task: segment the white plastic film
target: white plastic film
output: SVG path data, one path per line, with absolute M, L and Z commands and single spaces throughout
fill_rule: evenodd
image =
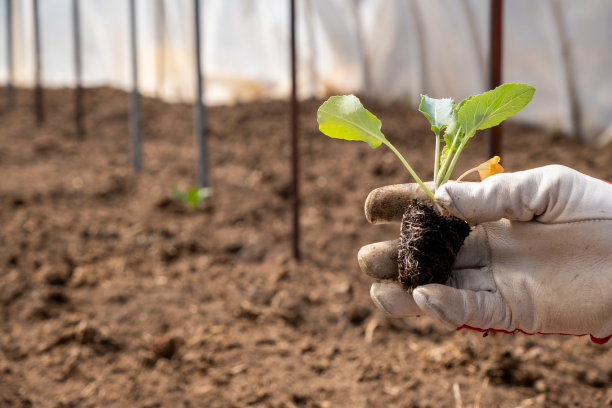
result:
M 297 0 L 298 87 L 301 98 L 351 92 L 418 103 L 419 93 L 459 99 L 487 89 L 489 0 Z M 526 82 L 538 89 L 530 106 L 517 115 L 517 119 L 582 136 L 583 140 L 594 141 L 612 124 L 612 81 L 609 74 L 612 62 L 608 41 L 612 36 L 612 4 L 607 0 L 572 1 L 568 0 L 515 0 L 504 2 L 504 29 L 503 82 Z M 289 0 L 201 0 L 202 50 L 206 103 L 223 104 L 265 98 L 286 98 L 290 91 L 289 42 Z M 173 101 L 192 101 L 195 96 L 195 77 L 192 0 L 137 0 L 139 85 L 143 93 Z M 131 90 L 129 2 L 125 0 L 79 0 L 82 33 L 83 79 L 85 86 L 108 85 Z M 43 86 L 73 86 L 74 81 L 71 0 L 39 0 L 42 59 Z M 28 0 L 13 0 L 13 67 L 16 86 L 32 86 L 34 82 L 34 58 L 32 2 Z M 5 0 L 0 0 L 0 83 L 8 79 Z

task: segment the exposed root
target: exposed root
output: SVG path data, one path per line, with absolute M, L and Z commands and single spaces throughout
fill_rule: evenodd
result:
M 404 288 L 411 290 L 420 285 L 431 283 L 445 283 L 450 276 L 456 255 L 470 231 L 470 227 L 465 221 L 453 216 L 442 216 L 431 207 L 420 203 L 415 200 L 410 205 L 404 214 L 401 227 L 399 252 L 398 250 L 399 280 Z

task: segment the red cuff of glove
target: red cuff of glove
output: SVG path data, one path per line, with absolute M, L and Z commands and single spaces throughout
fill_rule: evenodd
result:
M 483 333 L 490 332 L 496 332 L 509 334 L 520 333 L 527 335 L 532 335 L 536 334 L 545 335 L 571 335 L 573 334 L 555 333 L 540 333 L 542 332 L 534 333 L 529 333 L 522 331 L 524 330 L 516 329 L 514 331 L 510 331 L 493 329 L 482 329 L 473 327 L 466 325 L 457 328 L 457 331 L 464 329 L 467 329 Z M 612 335 L 608 336 L 604 338 L 599 338 L 592 336 L 594 335 L 589 335 L 592 342 L 598 344 L 604 344 L 608 342 L 612 337 Z M 584 336 L 587 334 L 573 336 Z

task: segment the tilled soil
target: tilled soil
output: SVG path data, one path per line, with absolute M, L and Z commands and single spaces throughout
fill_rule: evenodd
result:
M 482 334 L 466 331 L 450 332 L 428 318 L 388 319 L 369 302 L 369 278 L 360 272 L 355 255 L 363 244 L 398 237 L 399 225 L 369 226 L 363 215 L 363 202 L 371 188 L 410 180 L 397 159 L 383 148 L 373 151 L 365 144 L 331 140 L 316 131 L 316 109 L 321 101 L 307 101 L 301 107 L 302 262 L 291 260 L 288 105 L 273 101 L 207 109 L 208 156 L 213 197 L 191 211 L 172 198 L 172 187 L 185 189 L 194 184 L 195 154 L 191 106 L 143 100 L 143 169 L 139 175 L 130 171 L 127 117 L 128 97 L 124 92 L 103 88 L 86 90 L 86 136 L 82 140 L 74 135 L 71 91 L 45 91 L 46 123 L 35 127 L 31 91 L 18 90 L 16 110 L 0 117 L 0 407 L 443 407 L 456 406 L 473 407 L 600 407 L 612 402 L 612 358 L 609 345 L 594 345 L 585 337 Z M 552 163 L 565 164 L 596 177 L 612 180 L 612 148 L 593 149 L 537 129 L 507 125 L 502 163 L 509 172 Z M 425 179 L 431 178 L 432 139 L 425 120 L 412 107 L 365 102 L 383 120 L 383 131 Z M 458 173 L 485 160 L 485 144 L 476 142 L 465 151 Z

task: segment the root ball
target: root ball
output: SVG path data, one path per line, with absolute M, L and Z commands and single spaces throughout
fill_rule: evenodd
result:
M 404 288 L 411 291 L 418 286 L 430 283 L 444 283 L 449 279 L 456 256 L 464 241 L 470 232 L 470 227 L 465 221 L 453 216 L 445 216 L 440 214 L 432 207 L 414 200 L 409 206 L 403 216 L 400 234 L 400 244 L 398 253 L 399 281 Z

